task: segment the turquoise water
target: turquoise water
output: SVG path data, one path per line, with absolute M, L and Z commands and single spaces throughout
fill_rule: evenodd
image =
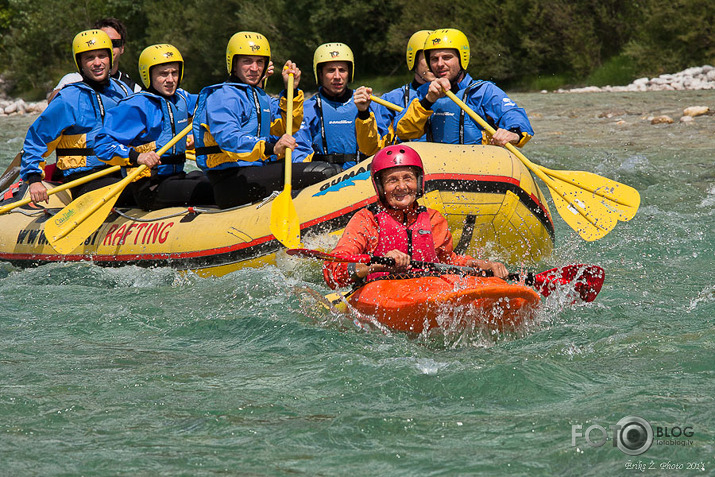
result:
M 218 279 L 183 276 L 169 269 L 106 269 L 87 264 L 55 264 L 24 270 L 0 263 L 0 475 L 6 475 L 456 475 L 713 475 L 715 340 L 714 234 L 715 168 L 715 116 L 698 117 L 691 125 L 677 122 L 683 107 L 704 104 L 715 110 L 715 92 L 553 95 L 524 94 L 514 97 L 529 111 L 538 134 L 523 151 L 535 162 L 556 169 L 591 171 L 632 185 L 641 192 L 642 204 L 637 216 L 597 242 L 584 242 L 556 215 L 557 247 L 541 269 L 577 262 L 598 264 L 606 270 L 606 284 L 595 302 L 571 307 L 558 297 L 546 301 L 535 325 L 514 334 L 414 338 L 356 327 L 351 321 L 317 311 L 310 289 L 326 293 L 317 264 L 281 257 L 277 267 L 239 271 Z M 644 455 L 630 456 L 613 446 L 612 429 L 623 417 L 643 417 L 656 432 L 678 432 L 679 437 L 657 439 Z M 4 169 L 19 149 L 29 118 L 0 118 L 0 166 Z M 594 448 L 581 435 L 592 425 L 606 428 L 610 440 Z M 676 124 L 652 126 L 645 117 L 669 113 Z M 601 435 L 596 426 L 589 439 L 597 444 Z

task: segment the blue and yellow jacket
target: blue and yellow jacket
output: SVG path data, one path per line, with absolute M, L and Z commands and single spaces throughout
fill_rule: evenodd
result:
M 45 160 L 53 151 L 57 153 L 57 166 L 64 176 L 107 166 L 97 158 L 93 149 L 96 134 L 101 127 L 108 111 L 115 107 L 119 100 L 128 96 L 128 89 L 112 78 L 103 88 L 96 90 L 84 82 L 67 84 L 50 103 L 43 113 L 30 126 L 23 145 L 24 153 L 22 159 L 21 178 L 31 183 L 43 180 Z
M 285 91 L 281 93 L 280 99 L 272 99 L 260 88 L 237 82 L 225 82 L 204 88 L 199 94 L 193 125 L 197 164 L 203 170 L 222 170 L 236 167 L 261 166 L 266 162 L 278 159 L 273 154 L 273 146 L 286 130 L 286 111 L 287 101 Z M 298 90 L 294 96 L 293 107 L 293 131 L 297 130 L 303 118 L 303 92 Z
M 428 110 L 423 103 L 430 84 L 424 84 L 417 90 L 417 97 L 397 118 L 396 134 L 401 141 L 414 140 L 431 131 L 433 141 L 451 144 L 480 144 L 489 142 L 489 136 L 453 101 L 447 97 L 439 98 Z M 491 82 L 472 79 L 468 74 L 451 90 L 480 116 L 496 129 L 502 128 L 517 133 L 521 138 L 517 146 L 521 147 L 533 136 L 534 132 L 525 111 L 507 96 L 505 92 Z
M 365 158 L 378 150 L 378 141 L 388 133 L 387 129 L 377 122 L 375 105 L 371 104 L 369 112 L 366 112 L 364 117 L 360 117 L 350 89 L 340 98 L 336 100 L 327 98 L 321 86 L 317 94 L 307 100 L 305 106 L 305 115 L 300 129 L 296 135 L 297 147 L 293 154 L 294 162 L 323 161 L 341 164 L 344 169 L 351 167 L 361 158 Z
M 193 95 L 180 88 L 169 99 L 145 90 L 123 100 L 107 114 L 104 125 L 98 133 L 95 142 L 95 152 L 100 160 L 111 165 L 134 166 L 139 153 L 156 151 L 169 142 L 173 137 L 187 126 L 190 115 L 195 107 L 197 95 Z M 186 141 L 184 137 L 161 156 L 161 164 L 156 167 L 156 175 L 169 176 L 183 171 L 185 161 Z M 145 171 L 144 177 L 148 176 L 151 171 Z
M 361 151 L 365 152 L 371 155 L 375 153 L 386 146 L 400 142 L 395 133 L 396 123 L 398 116 L 398 112 L 376 103 L 375 108 L 377 119 L 373 129 L 370 133 L 366 135 L 358 136 L 358 141 Z M 417 98 L 417 90 L 420 85 L 413 81 L 382 95 L 381 98 L 388 102 L 401 107 L 407 109 L 412 101 Z M 411 141 L 427 141 L 427 135 L 423 134 L 422 136 Z M 383 130 L 387 130 L 386 134 L 381 136 L 379 133 L 378 123 Z M 363 136 L 367 138 L 367 144 L 362 143 Z M 373 149 L 369 150 L 372 145 Z

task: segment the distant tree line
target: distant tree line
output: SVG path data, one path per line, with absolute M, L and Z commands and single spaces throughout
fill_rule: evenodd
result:
M 60 77 L 74 68 L 69 49 L 73 36 L 104 16 L 114 16 L 126 23 L 129 33 L 127 51 L 121 61 L 121 68 L 137 78 L 136 61 L 143 47 L 160 42 L 172 43 L 180 49 L 186 62 L 185 87 L 191 91 L 225 79 L 225 46 L 232 33 L 245 30 L 262 32 L 270 40 L 274 62 L 278 65 L 290 57 L 302 68 L 305 89 L 315 89 L 312 71 L 312 53 L 318 45 L 332 40 L 349 44 L 356 55 L 356 79 L 387 78 L 386 84 L 399 84 L 406 79 L 404 52 L 407 40 L 415 30 L 454 27 L 466 32 L 473 52 L 469 69 L 474 77 L 492 80 L 507 88 L 532 88 L 539 85 L 539 79 L 554 78 L 555 86 L 584 83 L 595 72 L 609 65 L 633 78 L 670 72 L 715 61 L 715 11 L 710 0 L 541 0 L 454 0 L 450 2 L 399 0 L 147 0 L 139 3 L 133 0 L 0 0 L 0 73 L 13 84 L 14 94 L 44 95 Z M 274 88 L 280 88 L 280 81 L 273 80 Z

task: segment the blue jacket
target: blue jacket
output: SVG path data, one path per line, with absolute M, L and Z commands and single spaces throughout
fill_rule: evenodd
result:
M 412 101 L 418 97 L 417 90 L 414 81 L 386 93 L 380 97 L 384 100 L 401 107 L 407 109 Z M 396 123 L 399 113 L 381 105 L 377 105 L 376 110 L 378 114 L 377 122 L 394 134 Z M 426 141 L 426 134 L 419 137 L 411 141 Z M 398 140 L 393 142 L 400 142 Z
M 347 100 L 342 102 L 329 99 L 323 94 L 321 86 L 317 94 L 305 101 L 305 113 L 300 129 L 296 135 L 297 147 L 293 154 L 294 163 L 314 160 L 314 154 L 325 155 L 349 155 L 347 162 L 341 164 L 346 169 L 355 165 L 359 150 L 358 146 L 359 134 L 367 133 L 367 128 L 362 127 L 362 122 L 358 120 L 358 109 L 354 102 L 351 89 L 346 94 Z M 377 116 L 374 104 L 370 105 L 370 115 L 373 122 Z M 387 134 L 387 129 L 379 124 L 377 128 L 381 136 Z M 361 151 L 367 156 L 374 151 Z
M 396 134 L 402 141 L 416 139 L 422 136 L 428 126 L 435 142 L 454 144 L 480 144 L 484 142 L 485 132 L 453 101 L 448 97 L 439 98 L 429 110 L 424 108 L 420 102 L 426 95 L 429 89 L 429 83 L 420 87 L 417 92 L 418 97 L 398 116 Z M 464 78 L 458 83 L 455 95 L 461 99 L 480 116 L 496 129 L 501 128 L 515 132 L 522 138 L 517 146 L 522 146 L 533 136 L 534 132 L 525 111 L 507 96 L 505 92 L 490 82 L 472 79 L 467 73 Z
M 189 117 L 196 103 L 196 96 L 178 88 L 175 94 L 168 98 L 146 91 L 140 92 L 120 101 L 118 105 L 108 112 L 104 125 L 97 135 L 95 145 L 95 151 L 100 160 L 112 165 L 116 164 L 124 166 L 136 165 L 134 156 L 143 152 L 156 151 L 169 142 L 173 137 L 187 126 Z M 156 167 L 158 175 L 167 176 L 183 171 L 187 140 L 183 138 L 161 156 L 162 164 Z
M 53 151 L 57 153 L 57 165 L 64 176 L 105 166 L 96 156 L 93 149 L 95 137 L 102 125 L 108 111 L 115 107 L 119 100 L 127 96 L 126 88 L 120 86 L 115 79 L 110 79 L 107 85 L 99 91 L 95 91 L 85 82 L 72 83 L 61 89 L 56 97 L 30 127 L 24 141 L 21 174 L 23 180 L 34 182 L 41 179 L 46 159 Z
M 280 99 L 272 99 L 260 88 L 237 82 L 225 82 L 206 87 L 199 93 L 193 125 L 197 164 L 202 170 L 220 170 L 237 167 L 254 166 L 261 166 L 266 162 L 278 159 L 273 154 L 273 146 L 285 132 L 285 107 L 287 102 L 283 91 Z M 295 130 L 302 119 L 303 94 L 301 90 L 294 97 L 294 117 L 293 122 Z

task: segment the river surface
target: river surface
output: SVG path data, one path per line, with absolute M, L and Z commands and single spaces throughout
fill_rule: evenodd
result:
M 569 306 L 557 297 L 546 301 L 534 326 L 508 335 L 473 334 L 456 337 L 414 337 L 359 328 L 350 322 L 315 310 L 309 288 L 325 294 L 318 263 L 284 258 L 275 266 L 239 271 L 220 278 L 187 277 L 169 269 L 103 268 L 88 264 L 54 264 L 26 270 L 0 264 L 0 472 L 4 475 L 497 475 L 715 475 L 715 234 L 715 115 L 701 116 L 689 125 L 677 122 L 684 108 L 700 104 L 715 108 L 715 91 L 513 95 L 528 112 L 538 133 L 523 151 L 532 161 L 553 169 L 591 171 L 638 188 L 643 202 L 636 217 L 597 242 L 584 242 L 556 215 L 556 251 L 539 268 L 590 262 L 606 269 L 606 284 L 594 303 Z M 31 117 L 0 118 L 0 173 L 19 150 Z M 619 426 L 650 425 L 654 440 L 642 455 L 628 455 L 615 446 L 614 431 Z M 673 116 L 675 124 L 653 125 L 646 118 L 663 114 Z

